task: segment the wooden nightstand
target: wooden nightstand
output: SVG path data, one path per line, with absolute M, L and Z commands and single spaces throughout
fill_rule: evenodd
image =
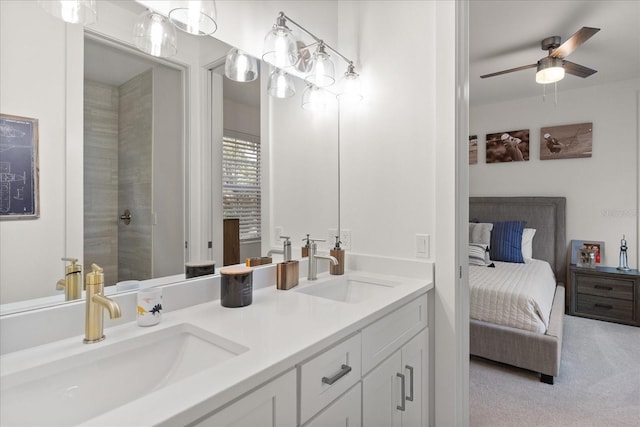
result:
M 580 268 L 570 265 L 570 290 L 571 296 L 570 301 L 569 314 L 631 325 L 640 326 L 640 275 L 639 270 L 621 271 L 611 267 Z

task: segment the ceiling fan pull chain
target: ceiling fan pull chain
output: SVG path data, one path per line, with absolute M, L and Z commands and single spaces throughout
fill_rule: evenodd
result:
M 546 102 L 546 85 L 543 84 L 542 86 L 543 88 L 543 102 Z
M 554 92 L 555 104 L 557 107 L 558 102 L 557 95 L 557 82 L 554 82 Z

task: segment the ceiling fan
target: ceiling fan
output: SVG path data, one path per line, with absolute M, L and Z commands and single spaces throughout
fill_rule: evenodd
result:
M 561 44 L 561 36 L 553 36 L 545 38 L 541 42 L 541 49 L 548 51 L 548 56 L 541 59 L 536 63 L 509 69 L 480 76 L 482 78 L 486 78 L 537 67 L 536 81 L 543 84 L 555 82 L 561 80 L 564 76 L 565 72 L 579 77 L 586 78 L 598 71 L 563 59 L 570 54 L 576 49 L 599 31 L 599 28 L 583 27 Z

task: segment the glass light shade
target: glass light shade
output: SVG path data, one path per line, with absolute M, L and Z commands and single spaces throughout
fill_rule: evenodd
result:
M 274 25 L 273 29 L 265 36 L 263 54 L 262 59 L 276 67 L 282 68 L 291 66 L 295 64 L 298 58 L 297 43 L 290 30 L 285 25 Z
M 320 88 L 312 85 L 308 85 L 303 94 L 302 101 L 302 108 L 306 110 L 315 111 L 322 111 L 326 110 L 327 106 L 326 92 Z
M 137 47 L 142 51 L 156 57 L 168 57 L 177 54 L 177 37 L 175 28 L 166 17 L 151 11 L 145 11 L 139 17 L 134 26 L 134 40 Z
M 335 70 L 334 65 L 330 57 L 325 51 L 323 45 L 321 44 L 313 56 L 311 72 L 306 76 L 306 80 L 310 83 L 318 87 L 327 87 L 335 83 Z
M 562 59 L 549 57 L 546 57 L 539 61 L 538 62 L 536 77 L 536 82 L 540 84 L 547 84 L 556 82 L 561 80 L 564 78 L 565 72 L 563 65 Z
M 88 25 L 96 22 L 97 18 L 96 0 L 39 0 L 38 3 L 42 8 L 55 17 L 69 23 L 78 23 L 84 25 Z
M 190 34 L 197 35 L 209 35 L 214 33 L 217 29 L 217 22 L 216 24 L 217 15 L 216 6 L 214 0 L 187 0 L 177 1 L 173 0 L 172 7 L 168 15 L 171 22 L 179 29 Z
M 225 74 L 229 79 L 240 82 L 247 82 L 254 81 L 258 76 L 258 66 L 256 58 L 249 55 L 247 53 L 236 48 L 232 48 L 227 54 L 225 64 Z
M 269 95 L 278 98 L 287 98 L 291 97 L 295 95 L 295 86 L 293 80 L 290 76 L 279 69 L 274 69 L 270 75 L 268 84 L 267 91 Z
M 361 81 L 358 74 L 354 70 L 352 65 L 350 65 L 347 72 L 345 72 L 344 76 L 342 92 L 337 95 L 340 101 L 345 101 L 349 103 L 356 103 L 362 101 L 363 98 L 361 88 Z

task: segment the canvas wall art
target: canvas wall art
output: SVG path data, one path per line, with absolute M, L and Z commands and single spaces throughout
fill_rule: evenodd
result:
M 488 134 L 486 136 L 486 163 L 500 163 L 504 162 L 529 161 L 529 129 L 524 130 L 506 131 Z
M 592 123 L 581 123 L 577 124 L 547 127 L 541 128 L 540 135 L 540 160 L 592 157 Z

